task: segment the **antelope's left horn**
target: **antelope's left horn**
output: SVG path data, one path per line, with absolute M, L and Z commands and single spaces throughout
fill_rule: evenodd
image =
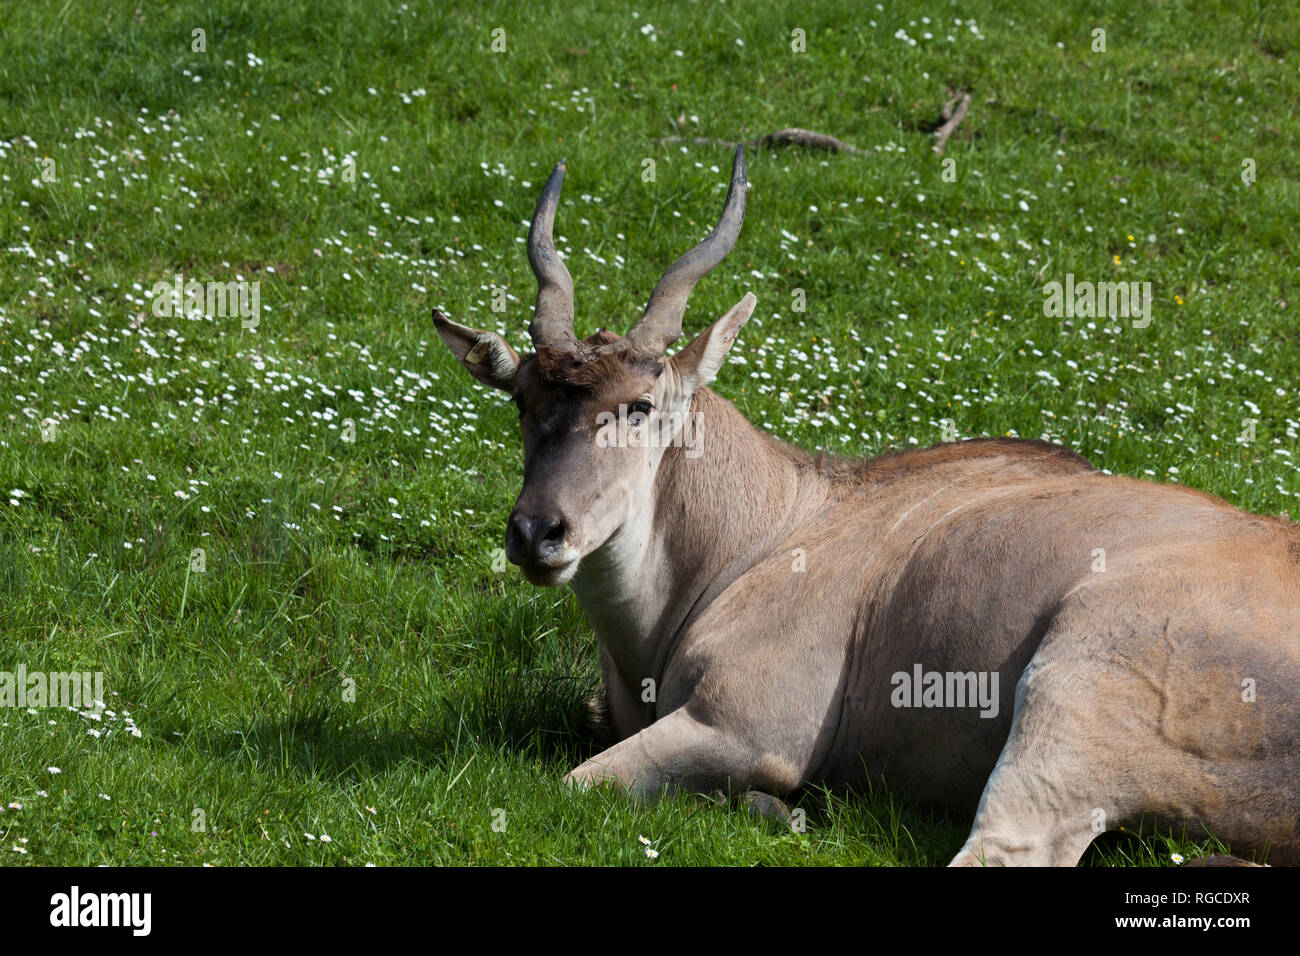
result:
M 697 282 L 727 256 L 736 243 L 742 224 L 745 206 L 747 185 L 743 143 L 736 150 L 730 184 L 722 214 L 716 226 L 700 243 L 674 263 L 663 276 L 653 291 L 642 318 L 629 332 L 627 337 L 637 347 L 660 355 L 681 335 L 683 318 L 689 296 Z

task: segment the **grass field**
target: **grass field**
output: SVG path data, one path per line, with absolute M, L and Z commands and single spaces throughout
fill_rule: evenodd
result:
M 0 861 L 11 864 L 937 864 L 962 845 L 971 819 L 938 819 L 889 793 L 805 796 L 809 828 L 801 834 L 684 796 L 644 809 L 609 791 L 571 797 L 558 779 L 592 750 L 583 704 L 598 684 L 593 636 L 570 592 L 537 590 L 493 562 L 522 473 L 515 411 L 504 396 L 471 383 L 432 331 L 429 308 L 502 333 L 522 351 L 535 289 L 522 244 L 541 182 L 560 155 L 569 168 L 556 231 L 577 287 L 578 333 L 627 328 L 663 269 L 713 225 L 731 158 L 722 146 L 655 142 L 670 135 L 737 141 L 791 125 L 829 132 L 868 154 L 751 149 L 749 207 L 739 247 L 695 292 L 685 325 L 692 334 L 752 289 L 760 304 L 715 386 L 756 422 L 788 441 L 862 456 L 957 436 L 1014 435 L 1061 441 L 1110 472 L 1187 483 L 1257 512 L 1300 514 L 1296 223 L 1300 222 L 1300 14 L 1286 2 L 1033 5 L 1025 2 L 799 3 L 586 4 L 220 3 L 132 3 L 0 3 L 0 671 L 103 671 L 107 710 L 0 708 Z M 1152 283 L 1151 322 L 1046 316 L 1042 285 L 1065 278 Z M 174 277 L 260 283 L 259 318 L 155 315 L 153 289 Z M 1209 846 L 1201 834 L 1105 837 L 1085 863 L 1166 865 Z M 931 135 L 950 87 L 972 91 L 972 108 L 939 159 Z

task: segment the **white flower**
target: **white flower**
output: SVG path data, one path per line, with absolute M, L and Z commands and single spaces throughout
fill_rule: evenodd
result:
M 659 855 L 658 851 L 657 851 L 652 848 L 647 847 L 645 851 L 646 856 L 651 859 L 656 859 Z
M 1171 856 L 1171 860 L 1176 864 L 1180 865 L 1184 863 L 1185 859 L 1181 854 L 1177 853 L 1173 853 Z
M 47 768 L 47 772 L 51 774 L 58 774 L 62 772 L 60 768 L 52 766 Z

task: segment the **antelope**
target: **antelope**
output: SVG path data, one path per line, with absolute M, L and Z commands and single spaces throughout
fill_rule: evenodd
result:
M 1041 441 L 981 437 L 857 461 L 815 456 L 760 431 L 709 386 L 757 303 L 751 292 L 671 357 L 692 288 L 736 245 L 746 203 L 744 148 L 737 149 L 722 216 L 711 232 L 662 275 L 640 319 L 623 338 L 603 329 L 580 341 L 574 333 L 573 283 L 552 239 L 565 162 L 550 173 L 531 222 L 526 251 L 539 288 L 529 330 L 535 352 L 521 357 L 499 334 L 463 326 L 433 310 L 440 338 L 476 380 L 510 394 L 519 410 L 524 456 L 523 485 L 507 522 L 506 554 L 535 586 L 572 586 L 596 635 L 609 720 L 619 742 L 571 770 L 564 782 L 578 789 L 616 783 L 644 801 L 674 790 L 745 794 L 770 807 L 810 784 L 841 789 L 879 780 L 920 803 L 975 817 L 968 838 L 950 865 L 1074 865 L 1100 831 L 1143 824 L 1213 836 L 1274 863 L 1300 863 L 1300 528 L 1286 520 L 1252 515 L 1199 490 L 1103 474 L 1073 450 Z M 667 422 L 663 438 L 676 439 L 690 420 L 693 442 L 632 440 Z M 608 441 L 610 416 L 628 417 L 623 441 Z

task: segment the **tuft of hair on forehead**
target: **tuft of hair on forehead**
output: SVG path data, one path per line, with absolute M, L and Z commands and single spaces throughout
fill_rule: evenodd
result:
M 617 335 L 603 330 L 588 338 L 577 350 L 567 350 L 541 346 L 536 351 L 538 369 L 542 379 L 547 385 L 576 388 L 592 392 L 601 392 L 614 382 L 633 371 L 657 376 L 664 369 L 661 358 L 634 348 L 607 348 L 621 340 Z

